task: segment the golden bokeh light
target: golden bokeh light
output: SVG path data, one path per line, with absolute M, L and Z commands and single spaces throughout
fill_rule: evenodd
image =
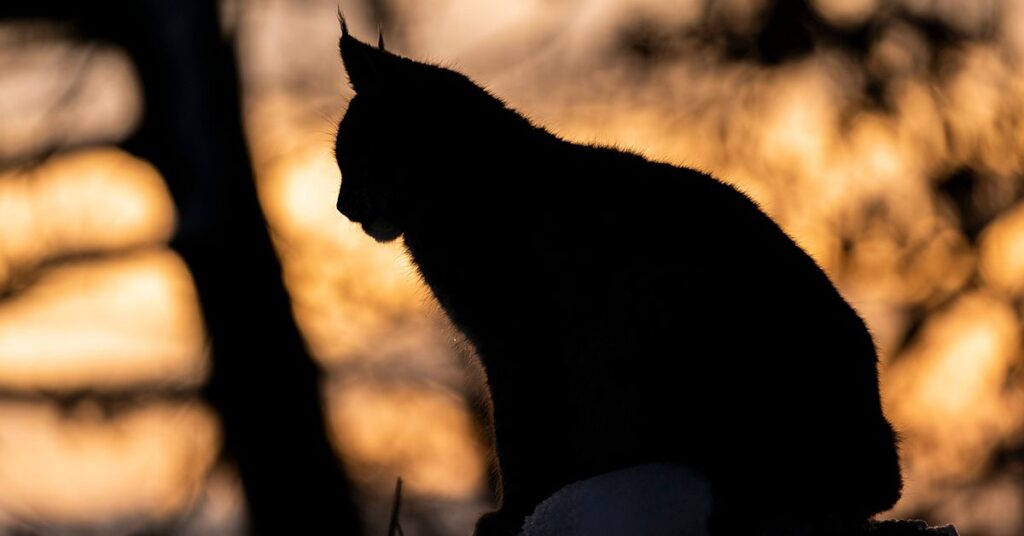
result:
M 995 221 L 987 228 L 981 240 L 979 256 L 981 273 L 987 284 L 994 288 L 1012 295 L 1020 295 L 1024 288 L 1024 204 L 1019 204 Z
M 924 327 L 917 343 L 886 371 L 883 393 L 889 401 L 890 414 L 905 437 L 904 451 L 909 471 L 919 479 L 925 478 L 939 481 L 949 479 L 969 480 L 986 464 L 986 450 L 1020 431 L 1024 416 L 1019 410 L 1024 400 L 1024 389 L 1006 387 L 1007 374 L 1021 356 L 1020 325 L 1016 315 L 1007 302 L 981 292 L 963 296 L 929 321 Z
M 850 25 L 862 23 L 878 8 L 879 0 L 813 0 L 814 5 L 823 16 L 833 22 L 840 25 Z
M 463 400 L 449 392 L 412 385 L 389 384 L 378 385 L 368 382 L 361 385 L 342 386 L 332 391 L 331 418 L 338 429 L 339 449 L 352 460 L 363 461 L 353 467 L 356 476 L 372 484 L 377 490 L 389 490 L 397 477 L 402 477 L 410 492 L 450 499 L 472 497 L 482 492 L 485 481 L 485 454 L 474 430 L 475 426 Z
M 9 283 L 8 278 L 54 256 L 113 251 L 163 242 L 169 237 L 174 225 L 174 211 L 166 187 L 157 172 L 148 164 L 121 151 L 110 148 L 97 148 L 56 156 L 39 166 L 6 172 L 0 175 L 0 266 L 1 284 Z
M 3 402 L 0 407 L 0 511 L 17 518 L 52 523 L 73 524 L 105 519 L 164 517 L 180 511 L 200 492 L 199 486 L 214 460 L 219 440 L 216 425 L 209 411 L 196 404 L 154 404 L 107 416 L 100 407 L 77 406 L 68 414 L 51 405 Z
M 179 258 L 166 250 L 149 250 L 122 257 L 78 263 L 50 270 L 31 287 L 0 304 L 0 386 L 22 389 L 75 389 L 102 387 L 125 388 L 137 383 L 162 383 L 195 384 L 201 379 L 206 367 L 203 330 L 200 323 L 197 300 L 190 276 Z

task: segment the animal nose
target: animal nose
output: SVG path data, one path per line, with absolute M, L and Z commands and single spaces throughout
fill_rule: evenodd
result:
M 339 194 L 336 205 L 338 211 L 352 221 L 358 223 L 363 221 L 364 211 L 360 209 L 360 204 L 356 202 L 349 196 L 345 195 L 345 190 L 343 189 Z
M 339 192 L 337 200 L 336 205 L 337 210 L 342 214 L 350 218 L 351 209 L 350 206 L 351 204 L 346 197 L 343 192 Z

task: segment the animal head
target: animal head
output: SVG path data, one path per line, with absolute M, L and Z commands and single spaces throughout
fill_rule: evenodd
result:
M 385 50 L 382 38 L 376 47 L 355 39 L 342 21 L 342 35 L 338 46 L 354 95 L 338 127 L 335 152 L 342 179 L 337 205 L 339 211 L 380 242 L 394 240 L 404 233 L 412 217 L 430 210 L 430 199 L 453 187 L 454 173 L 449 172 L 457 159 L 479 147 L 496 114 L 511 114 L 501 102 L 458 72 L 405 58 Z

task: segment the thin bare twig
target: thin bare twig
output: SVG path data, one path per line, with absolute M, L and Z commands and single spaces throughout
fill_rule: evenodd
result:
M 388 531 L 388 536 L 404 536 L 404 533 L 400 525 L 399 521 L 401 501 L 402 483 L 401 477 L 398 477 L 396 483 Z

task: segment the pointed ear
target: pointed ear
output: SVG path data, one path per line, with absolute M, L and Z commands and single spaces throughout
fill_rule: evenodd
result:
M 351 87 L 358 93 L 362 93 L 372 91 L 380 86 L 383 82 L 380 78 L 380 58 L 377 57 L 378 51 L 352 37 L 343 25 L 343 32 L 339 42 L 340 53 Z
M 396 89 L 402 85 L 402 73 L 415 62 L 395 55 L 383 49 L 364 43 L 345 33 L 341 38 L 339 43 L 340 53 L 352 88 L 358 93 L 365 93 L 387 89 Z

